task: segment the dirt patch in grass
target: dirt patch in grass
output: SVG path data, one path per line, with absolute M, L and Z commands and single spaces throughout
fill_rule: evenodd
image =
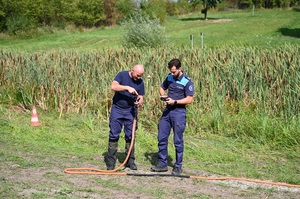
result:
M 233 20 L 231 19 L 216 19 L 212 20 L 207 20 L 212 22 L 215 23 L 219 23 L 230 22 Z
M 101 156 L 95 156 L 94 158 L 99 164 L 92 163 L 75 156 L 69 157 L 65 156 L 49 157 L 36 157 L 32 155 L 23 158 L 28 162 L 25 166 L 17 164 L 13 162 L 5 160 L 0 164 L 1 168 L 1 172 L 0 177 L 2 186 L 0 195 L 5 198 L 122 198 L 143 198 L 147 199 L 158 198 L 252 198 L 299 198 L 300 189 L 280 186 L 268 185 L 250 182 L 236 181 L 222 181 L 216 180 L 210 181 L 188 178 L 149 176 L 151 177 L 126 175 L 124 176 L 94 175 L 82 175 L 68 174 L 64 173 L 64 168 L 85 167 L 104 169 L 105 165 Z M 142 174 L 153 174 L 150 170 L 150 165 L 138 165 L 138 170 L 136 171 L 125 169 L 119 172 Z M 217 176 L 206 172 L 184 168 L 184 175 L 193 176 L 202 176 L 217 177 Z M 169 168 L 168 174 L 170 174 L 172 168 Z M 40 162 L 36 164 L 29 165 L 34 162 Z

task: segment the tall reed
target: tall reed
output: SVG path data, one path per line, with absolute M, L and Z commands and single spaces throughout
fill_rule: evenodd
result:
M 271 129 L 272 125 L 278 131 L 283 132 L 287 145 L 296 145 L 300 142 L 296 126 L 299 126 L 300 92 L 300 54 L 298 45 L 286 45 L 269 49 L 261 49 L 253 47 L 237 47 L 202 49 L 181 48 L 177 49 L 124 49 L 81 53 L 74 51 L 59 50 L 29 54 L 22 52 L 8 52 L 0 49 L 0 68 L 1 102 L 9 104 L 22 104 L 26 107 L 34 104 L 45 110 L 56 110 L 62 114 L 73 112 L 83 114 L 91 114 L 100 119 L 107 120 L 113 94 L 110 90 L 110 85 L 115 75 L 122 70 L 130 70 L 132 66 L 138 63 L 144 64 L 146 69 L 144 77 L 146 89 L 146 101 L 143 109 L 140 113 L 140 119 L 146 128 L 153 128 L 157 122 L 164 105 L 159 99 L 159 86 L 168 73 L 167 62 L 176 56 L 181 59 L 184 72 L 192 78 L 195 85 L 195 98 L 193 103 L 188 106 L 188 133 L 199 134 L 204 131 L 238 137 L 245 135 L 264 142 L 273 138 L 275 143 L 279 142 L 277 132 Z M 280 122 L 276 126 L 278 117 Z M 234 121 L 235 128 L 230 121 Z

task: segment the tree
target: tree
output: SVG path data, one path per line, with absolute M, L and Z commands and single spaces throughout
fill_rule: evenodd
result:
M 207 20 L 207 13 L 210 8 L 216 8 L 218 3 L 220 3 L 224 0 L 188 0 L 188 2 L 192 3 L 192 7 L 195 8 L 198 4 L 202 3 L 203 7 L 204 7 L 201 12 L 203 15 L 204 13 L 204 19 Z
M 136 9 L 138 8 L 134 2 L 135 1 L 129 0 L 118 0 L 115 5 L 117 10 L 119 14 L 119 16 L 118 20 L 128 17 L 132 14 L 133 14 Z
M 104 0 L 88 0 L 90 1 L 82 0 L 77 0 L 75 5 L 75 9 L 73 14 L 71 17 L 72 22 L 77 26 L 80 27 L 87 27 L 100 26 L 103 22 L 105 18 L 105 15 L 103 7 L 104 7 Z
M 140 4 L 140 8 L 145 12 L 148 14 L 151 19 L 158 18 L 162 24 L 163 21 L 164 23 L 165 18 L 167 14 L 167 10 L 166 5 L 167 5 L 165 0 L 142 0 Z

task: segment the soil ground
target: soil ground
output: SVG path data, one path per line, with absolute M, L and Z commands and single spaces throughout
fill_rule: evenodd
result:
M 52 157 L 37 157 L 33 155 L 29 156 L 27 155 L 23 157 L 29 162 L 31 162 L 32 166 L 19 165 L 9 161 L 1 161 L 0 165 L 1 171 L 0 177 L 2 186 L 0 194 L 1 198 L 106 198 L 133 199 L 176 198 L 249 198 L 255 198 L 259 199 L 264 198 L 290 198 L 298 199 L 300 195 L 300 188 L 293 188 L 281 186 L 268 185 L 250 182 L 228 180 L 230 181 L 216 180 L 211 181 L 187 178 L 150 176 L 152 177 L 126 175 L 122 176 L 96 175 L 86 175 L 68 174 L 64 173 L 64 169 L 69 168 L 74 168 L 75 165 L 81 164 L 80 167 L 104 169 L 105 165 L 102 156 L 94 157 L 94 160 L 99 161 L 99 165 L 94 165 L 80 161 L 80 157 L 68 157 L 64 156 Z M 193 176 L 216 177 L 218 176 L 202 171 L 192 170 L 184 167 L 183 175 Z M 151 165 L 147 166 L 138 165 L 138 171 L 132 171 L 127 168 L 120 171 L 125 173 L 150 174 L 154 174 L 150 170 Z M 172 169 L 171 166 L 165 174 L 170 174 Z M 43 162 L 41 167 L 37 162 Z

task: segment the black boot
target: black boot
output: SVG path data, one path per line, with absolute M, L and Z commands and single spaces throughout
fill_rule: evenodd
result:
M 135 161 L 134 150 L 135 152 L 134 144 L 133 142 L 133 146 L 128 160 L 125 166 L 131 169 L 132 170 L 137 170 L 137 167 L 134 161 Z M 129 141 L 126 141 L 125 150 L 126 158 L 130 147 L 131 141 L 132 140 L 128 140 Z
M 109 141 L 108 146 L 108 153 L 106 157 L 106 160 L 107 170 L 114 170 L 116 161 L 116 153 L 118 149 L 118 143 L 116 140 L 115 142 Z

